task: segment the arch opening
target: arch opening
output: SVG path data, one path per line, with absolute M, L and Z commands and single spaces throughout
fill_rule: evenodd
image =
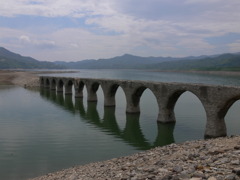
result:
M 101 85 L 99 85 L 98 88 L 97 93 L 96 91 L 98 99 L 97 102 L 97 109 L 99 116 L 101 120 L 103 119 L 104 109 L 104 96 L 103 91 Z
M 123 130 L 125 128 L 126 124 L 126 108 L 127 104 L 125 92 L 123 90 L 121 86 L 117 86 L 119 87 L 117 88 L 115 94 L 115 99 L 116 101 L 115 106 L 113 110 L 114 112 L 115 110 L 115 115 L 117 123 L 120 129 Z M 116 86 L 114 87 L 116 88 Z
M 237 97 L 234 97 L 228 100 L 223 107 L 218 113 L 219 120 L 220 119 L 224 119 L 224 118 L 233 104 L 240 99 L 240 96 L 235 96 Z
M 157 120 L 158 116 L 159 108 L 156 96 L 154 94 L 149 88 L 141 88 L 140 90 L 139 88 L 138 95 L 140 96 L 139 101 L 140 99 L 139 107 L 140 105 L 140 112 L 141 112 L 139 120 L 141 130 L 145 139 L 149 144 L 153 145 L 155 144 L 156 146 L 156 142 L 155 142 L 159 133 L 158 132 Z
M 240 130 L 240 120 L 239 116 L 240 102 L 240 97 L 235 97 L 231 99 L 225 104 L 225 105 L 223 109 L 220 111 L 218 115 L 219 117 L 220 118 L 225 120 L 225 122 L 227 130 L 227 134 L 230 135 L 234 135 L 239 134 Z
M 171 99 L 173 100 L 172 104 L 175 104 L 174 109 L 173 115 L 175 115 L 176 121 L 174 136 L 177 142 L 182 142 L 188 140 L 190 136 L 192 140 L 193 139 L 202 139 L 204 136 L 205 129 L 207 116 L 206 117 L 206 112 L 202 102 L 201 101 L 195 94 L 189 91 L 181 91 L 176 93 L 175 98 L 178 98 L 176 99 Z
M 174 108 L 176 104 L 176 103 L 181 95 L 187 91 L 184 90 L 181 90 L 177 91 L 174 93 L 172 95 L 169 99 L 168 101 L 167 108 L 167 109 L 172 110 L 174 110 Z

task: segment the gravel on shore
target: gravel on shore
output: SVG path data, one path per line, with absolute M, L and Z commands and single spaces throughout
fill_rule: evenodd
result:
M 134 155 L 113 159 L 101 162 L 92 163 L 85 165 L 74 167 L 32 179 L 33 180 L 113 180 L 145 180 L 149 179 L 156 180 L 162 179 L 163 180 L 171 180 L 169 179 L 177 180 L 184 179 L 199 180 L 203 179 L 214 180 L 236 180 L 240 179 L 240 136 L 236 136 L 232 137 L 220 138 L 215 139 L 190 141 L 180 144 L 172 144 L 163 147 L 159 147 L 146 151 L 134 154 Z

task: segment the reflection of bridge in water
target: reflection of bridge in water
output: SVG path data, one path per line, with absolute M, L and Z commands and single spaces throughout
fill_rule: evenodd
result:
M 157 121 L 163 123 L 171 123 L 176 121 L 175 119 L 174 108 L 177 101 L 184 92 L 188 91 L 194 94 L 201 102 L 206 113 L 206 126 L 204 135 L 206 138 L 226 136 L 227 132 L 225 121 L 224 119 L 229 109 L 233 103 L 240 99 L 240 87 L 224 86 L 197 84 L 176 83 L 158 82 L 138 81 L 122 80 L 100 79 L 78 78 L 56 77 L 41 76 L 40 79 L 40 85 L 47 89 L 56 91 L 60 93 L 71 94 L 75 91 L 75 97 L 83 97 L 82 89 L 86 86 L 87 94 L 87 100 L 90 102 L 97 101 L 97 91 L 100 85 L 102 89 L 104 97 L 104 106 L 115 106 L 115 93 L 120 86 L 123 90 L 126 98 L 126 113 L 140 113 L 140 108 L 139 103 L 143 92 L 148 89 L 153 93 L 157 101 L 159 110 Z
M 40 93 L 43 98 L 64 109 L 73 114 L 78 113 L 80 114 L 81 119 L 88 123 L 92 124 L 97 127 L 111 135 L 112 135 L 123 140 L 129 144 L 141 150 L 145 150 L 154 147 L 159 146 L 163 146 L 174 142 L 174 138 L 173 133 L 175 125 L 174 123 L 166 124 L 158 124 L 158 132 L 154 142 L 148 142 L 141 130 L 139 119 L 140 114 L 126 114 L 126 123 L 124 129 L 122 130 L 119 128 L 115 114 L 115 107 L 104 107 L 104 114 L 102 119 L 101 119 L 97 110 L 97 102 L 87 102 L 87 108 L 84 107 L 83 98 L 78 98 L 74 103 L 71 95 L 65 95 L 65 96 L 61 93 L 57 93 L 54 91 L 49 91 L 45 89 L 41 89 Z

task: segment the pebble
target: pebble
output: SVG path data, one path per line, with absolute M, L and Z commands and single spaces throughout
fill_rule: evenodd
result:
M 240 136 L 232 136 L 234 137 L 219 138 L 206 140 L 190 141 L 180 144 L 173 144 L 162 147 L 158 147 L 150 150 L 134 154 L 134 155 L 118 158 L 116 158 L 102 162 L 92 163 L 63 170 L 55 173 L 51 173 L 41 177 L 34 178 L 33 180 L 69 180 L 71 179 L 92 180 L 96 179 L 101 180 L 109 179 L 124 180 L 139 180 L 143 179 L 164 180 L 184 180 L 188 179 L 195 180 L 240 180 L 240 170 L 239 166 L 240 162 Z

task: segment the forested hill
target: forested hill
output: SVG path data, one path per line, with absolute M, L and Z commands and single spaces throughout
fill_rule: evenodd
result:
M 234 54 L 223 54 L 218 56 L 208 57 L 207 57 L 193 61 L 191 60 L 184 60 L 172 62 L 166 62 L 155 64 L 154 66 L 150 65 L 147 67 L 151 69 L 168 70 L 196 70 L 209 71 L 207 70 L 216 71 L 240 71 L 240 53 L 236 53 Z
M 157 63 L 165 62 L 174 61 L 182 59 L 182 58 L 162 57 L 143 57 L 126 54 L 124 55 L 115 57 L 107 59 L 90 60 L 86 60 L 74 62 L 65 62 L 61 61 L 55 62 L 56 64 L 61 65 L 62 65 L 69 68 L 86 69 L 134 69 L 145 68 L 150 65 L 159 64 Z
M 240 71 L 240 53 L 226 54 L 208 56 L 188 57 L 179 58 L 167 57 L 143 57 L 126 54 L 125 55 L 107 59 L 91 60 L 85 60 L 74 62 L 67 62 L 61 61 L 53 62 L 39 61 L 30 57 L 26 57 L 12 52 L 0 46 L 0 69 L 38 69 L 46 68 L 47 69 L 93 69 L 144 69 L 167 70 L 221 70 L 236 71 Z
M 75 62 L 55 62 L 56 64 L 64 66 L 68 68 L 79 69 L 145 69 L 168 70 L 231 70 L 240 70 L 240 53 L 233 54 L 225 54 L 209 56 L 189 57 L 180 58 L 166 57 L 143 57 L 135 56 L 127 54 L 120 56 L 108 59 L 90 60 L 86 60 Z
M 14 53 L 2 47 L 0 47 L 0 69 L 44 69 L 57 69 L 62 68 L 62 67 L 53 63 L 44 61 L 39 61 L 30 57 L 21 56 L 21 55 Z

